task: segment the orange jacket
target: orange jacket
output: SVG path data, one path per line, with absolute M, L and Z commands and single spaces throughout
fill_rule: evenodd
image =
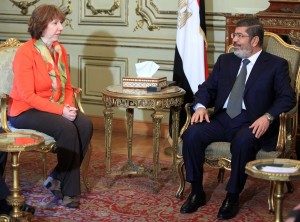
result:
M 34 46 L 35 39 L 32 39 L 21 45 L 16 53 L 13 64 L 14 78 L 13 87 L 11 91 L 8 112 L 8 116 L 16 116 L 23 112 L 32 108 L 43 111 L 57 114 L 61 116 L 64 106 L 50 101 L 49 99 L 52 94 L 52 81 L 47 71 L 46 66 L 41 55 Z M 73 90 L 71 85 L 67 54 L 65 49 L 62 45 L 63 58 L 67 68 L 67 80 L 65 88 L 65 99 L 64 104 L 68 104 L 74 106 Z

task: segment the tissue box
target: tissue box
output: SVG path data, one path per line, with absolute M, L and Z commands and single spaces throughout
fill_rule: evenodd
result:
M 167 79 L 166 77 L 156 78 L 139 78 L 123 77 L 122 82 L 122 86 L 125 88 L 140 88 L 145 89 L 148 87 L 159 87 L 163 88 L 167 86 Z

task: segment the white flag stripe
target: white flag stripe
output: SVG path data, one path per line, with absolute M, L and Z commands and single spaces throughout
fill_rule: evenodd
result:
M 178 26 L 176 41 L 177 46 L 183 65 L 183 69 L 186 77 L 194 94 L 197 90 L 199 85 L 205 81 L 205 72 L 204 49 L 204 41 L 203 37 L 200 33 L 200 25 L 199 6 L 197 0 L 186 0 L 186 6 L 178 11 Z M 189 15 L 187 14 L 191 14 L 182 28 L 179 27 L 181 23 L 184 15 Z

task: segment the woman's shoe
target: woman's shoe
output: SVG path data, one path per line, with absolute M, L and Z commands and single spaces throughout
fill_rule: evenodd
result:
M 44 182 L 43 186 L 51 191 L 54 196 L 58 199 L 63 199 L 63 195 L 61 191 L 61 182 L 59 180 L 52 178 L 54 177 L 49 176 L 45 182 Z
M 35 208 L 32 206 L 29 205 L 25 203 L 20 207 L 21 212 L 22 211 L 23 211 L 33 214 L 35 213 Z
M 64 196 L 63 199 L 63 205 L 70 208 L 78 208 L 80 204 L 80 198 L 75 196 L 73 197 L 68 196 Z

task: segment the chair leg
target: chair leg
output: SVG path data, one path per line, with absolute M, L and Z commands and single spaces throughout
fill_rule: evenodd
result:
M 47 171 L 46 166 L 47 162 L 46 157 L 46 153 L 41 153 L 41 158 L 43 166 L 42 168 L 42 172 L 43 180 L 46 180 L 47 176 Z
M 219 170 L 218 177 L 218 183 L 221 183 L 219 182 L 223 183 L 224 179 L 225 169 L 224 168 L 220 168 Z
M 182 199 L 183 193 L 185 186 L 185 182 L 183 169 L 184 163 L 183 158 L 176 166 L 177 176 L 178 174 L 179 180 L 179 187 L 175 195 L 176 198 L 181 199 Z
M 85 186 L 87 190 L 87 192 L 91 192 L 91 188 L 90 184 L 88 180 L 88 170 L 91 156 L 92 150 L 92 145 L 90 144 L 84 159 L 83 162 L 82 172 L 83 180 Z

